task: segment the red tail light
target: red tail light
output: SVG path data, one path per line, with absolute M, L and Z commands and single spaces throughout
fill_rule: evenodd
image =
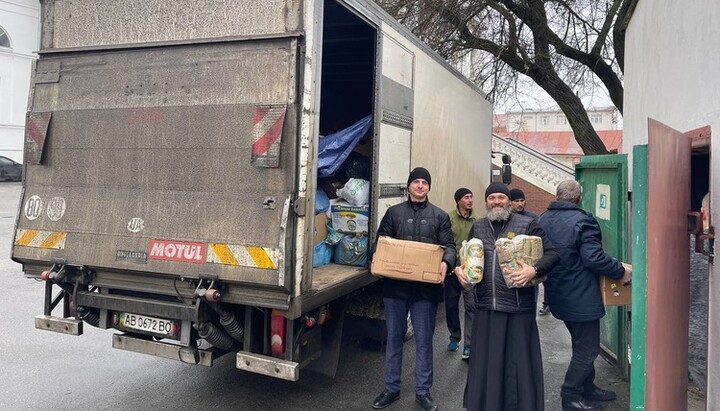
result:
M 271 349 L 273 356 L 281 357 L 285 350 L 285 333 L 286 319 L 276 310 L 272 310 L 271 315 L 270 334 L 271 332 Z

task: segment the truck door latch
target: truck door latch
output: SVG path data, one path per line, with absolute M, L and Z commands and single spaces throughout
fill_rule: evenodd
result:
M 268 209 L 275 209 L 276 207 L 276 198 L 274 197 L 265 197 L 265 199 L 263 201 L 263 208 Z

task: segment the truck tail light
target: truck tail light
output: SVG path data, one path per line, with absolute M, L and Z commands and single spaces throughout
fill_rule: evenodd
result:
M 276 310 L 272 310 L 271 315 L 270 333 L 271 335 L 271 351 L 274 357 L 281 357 L 285 350 L 285 333 L 286 319 Z

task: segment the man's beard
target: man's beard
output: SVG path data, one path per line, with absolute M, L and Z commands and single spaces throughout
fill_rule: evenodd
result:
M 500 222 L 507 221 L 510 217 L 512 213 L 510 205 L 506 207 L 503 207 L 502 211 L 495 212 L 491 207 L 487 207 L 487 217 L 490 221 L 495 222 Z

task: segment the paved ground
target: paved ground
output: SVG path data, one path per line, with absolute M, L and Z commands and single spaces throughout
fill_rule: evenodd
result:
M 548 411 L 562 410 L 559 394 L 565 371 L 570 360 L 571 346 L 569 334 L 563 323 L 549 315 L 543 316 L 538 316 L 538 323 L 540 332 L 543 355 L 546 409 Z M 601 357 L 596 360 L 596 382 L 599 387 L 615 390 L 618 396 L 617 400 L 602 404 L 605 411 L 628 411 L 630 406 L 630 388 L 629 383 L 622 375 L 620 371 L 603 358 Z M 688 391 L 688 411 L 705 411 L 705 398 L 703 392 L 697 388 L 691 386 Z

